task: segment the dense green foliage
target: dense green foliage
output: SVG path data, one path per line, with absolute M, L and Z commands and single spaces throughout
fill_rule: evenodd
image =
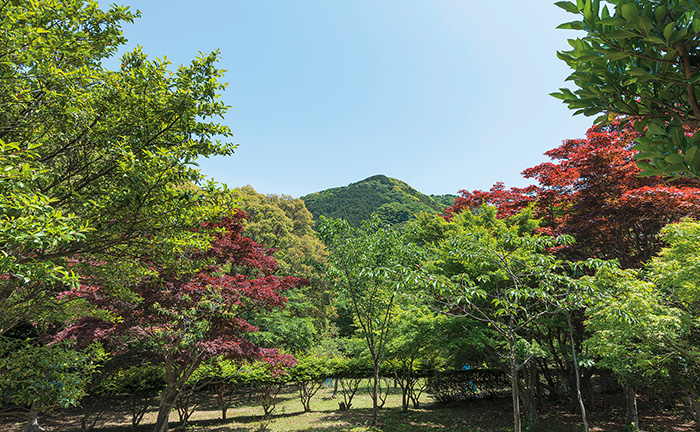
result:
M 34 347 L 24 343 L 4 339 L 0 339 L 0 389 L 7 393 L 8 399 L 15 404 L 29 406 L 34 410 L 49 410 L 60 407 L 76 406 L 86 393 L 84 384 L 105 357 L 104 351 L 97 345 L 92 345 L 87 350 L 76 351 L 63 344 Z
M 441 209 L 454 205 L 455 201 L 458 197 L 457 195 L 449 194 L 437 195 L 431 194 L 430 197 L 439 205 Z
M 288 292 L 289 302 L 288 308 L 254 320 L 254 324 L 261 328 L 261 332 L 252 338 L 267 347 L 282 347 L 292 352 L 309 349 L 316 339 L 317 333 L 325 331 L 330 324 L 329 317 L 333 314 L 331 286 L 326 279 L 324 272 L 327 256 L 323 243 L 317 238 L 311 213 L 306 208 L 303 201 L 289 196 L 267 195 L 259 194 L 250 185 L 231 190 L 232 197 L 240 200 L 236 205 L 248 215 L 245 221 L 244 234 L 253 240 L 275 250 L 273 254 L 278 264 L 277 274 L 305 278 L 310 285 Z
M 537 233 L 538 221 L 533 218 L 533 208 L 529 207 L 509 217 L 499 219 L 493 207 L 483 206 L 472 211 L 467 210 L 457 214 L 449 221 L 439 217 L 425 215 L 409 227 L 411 237 L 431 253 L 419 272 L 415 273 L 418 282 L 431 286 L 420 294 L 426 303 L 452 316 L 463 318 L 463 338 L 468 338 L 472 346 L 479 347 L 483 362 L 501 368 L 510 378 L 514 411 L 514 430 L 520 431 L 520 403 L 524 405 L 529 425 L 534 428 L 539 422 L 532 383 L 526 389 L 520 382 L 519 374 L 532 367 L 532 359 L 545 355 L 534 336 L 536 324 L 556 314 L 565 313 L 572 303 L 570 296 L 578 289 L 579 281 L 566 275 L 576 264 L 557 259 L 549 250 L 572 242 L 567 236 L 553 237 Z
M 24 321 L 35 320 L 54 307 L 55 294 L 77 281 L 76 271 L 85 277 L 95 269 L 88 261 L 103 261 L 100 277 L 117 291 L 123 289 L 125 283 L 148 272 L 148 266 L 139 266 L 134 258 L 148 253 L 154 261 L 176 260 L 187 247 L 204 247 L 207 239 L 193 233 L 190 227 L 223 211 L 218 198 L 223 194 L 212 185 L 189 189 L 183 185 L 205 181 L 202 175 L 192 164 L 196 157 L 231 154 L 236 146 L 217 140 L 231 135 L 228 128 L 214 121 L 228 110 L 218 97 L 225 85 L 218 81 L 223 73 L 216 68 L 217 54 L 204 55 L 173 71 L 166 61 L 148 59 L 139 49 L 125 54 L 117 71 L 106 70 L 100 62 L 115 53 L 124 40 L 119 26 L 136 18 L 128 9 L 115 6 L 104 12 L 95 4 L 76 0 L 64 2 L 4 2 L 0 24 L 0 67 L 3 76 L 0 91 L 4 111 L 0 119 L 1 172 L 0 177 L 0 269 L 5 281 L 0 289 L 0 334 Z
M 441 213 L 444 208 L 453 204 L 454 199 L 446 204 L 450 199 L 450 195 L 431 197 L 420 193 L 402 181 L 381 175 L 376 175 L 344 187 L 332 188 L 301 197 L 317 222 L 320 216 L 345 219 L 351 226 L 358 226 L 361 221 L 368 220 L 373 213 L 377 214 L 382 221 L 391 224 L 400 224 L 412 219 L 415 215 L 423 212 L 434 213 Z
M 568 11 L 579 16 L 578 20 L 563 24 L 559 28 L 581 30 L 586 33 L 579 38 L 569 40 L 572 49 L 558 54 L 574 71 L 569 78 L 578 88 L 574 91 L 564 88 L 552 95 L 563 100 L 577 114 L 592 115 L 603 114 L 597 121 L 609 121 L 619 114 L 637 120 L 634 125 L 646 136 L 637 138 L 640 164 L 645 175 L 663 175 L 673 177 L 700 177 L 700 134 L 694 133 L 700 126 L 700 85 L 700 70 L 697 53 L 700 43 L 700 3 L 696 0 L 612 0 L 605 2 L 598 0 L 576 0 L 576 2 L 560 1 L 555 4 Z

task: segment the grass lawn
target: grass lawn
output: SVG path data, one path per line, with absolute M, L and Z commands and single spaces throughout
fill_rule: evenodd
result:
M 263 410 L 258 406 L 242 405 L 228 410 L 226 422 L 221 420 L 221 413 L 210 399 L 205 399 L 192 416 L 187 427 L 179 430 L 207 432 L 281 432 L 302 431 L 325 432 L 340 431 L 363 432 L 417 432 L 428 431 L 473 432 L 504 432 L 512 430 L 512 412 L 509 398 L 472 401 L 447 406 L 433 404 L 429 396 L 423 396 L 421 408 L 402 412 L 400 389 L 393 389 L 379 415 L 379 425 L 375 427 L 367 426 L 371 416 L 371 398 L 360 390 L 353 401 L 352 410 L 339 411 L 338 402 L 342 400 L 332 398 L 332 389 L 322 388 L 311 401 L 312 412 L 305 413 L 294 387 L 288 386 L 281 393 L 275 411 L 266 419 L 262 418 Z M 655 432 L 689 432 L 694 430 L 694 422 L 683 419 L 682 409 L 664 411 L 641 396 L 640 401 L 641 426 L 644 431 Z M 620 395 L 599 395 L 595 409 L 591 410 L 589 420 L 592 431 L 625 431 L 623 401 Z M 541 415 L 543 432 L 581 432 L 580 417 L 568 412 L 567 406 L 551 403 Z M 64 432 L 80 432 L 81 411 L 77 409 L 56 411 L 44 414 L 40 420 L 47 431 Z M 109 432 L 130 431 L 130 414 L 125 407 L 121 406 L 110 410 L 102 421 L 97 424 L 95 431 Z M 20 432 L 22 417 L 6 415 L 0 415 L 0 431 Z M 156 415 L 155 411 L 150 411 L 144 418 L 137 430 L 141 432 L 150 431 Z M 176 429 L 178 419 L 177 412 L 171 413 L 171 430 Z

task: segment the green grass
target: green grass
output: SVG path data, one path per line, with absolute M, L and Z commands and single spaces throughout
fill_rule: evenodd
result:
M 432 430 L 434 422 L 420 418 L 416 411 L 402 412 L 400 388 L 391 390 L 384 407 L 379 413 L 380 428 L 368 426 L 372 412 L 372 401 L 367 392 L 360 389 L 353 400 L 351 410 L 339 411 L 339 403 L 343 400 L 341 395 L 332 399 L 332 389 L 321 388 L 311 401 L 311 412 L 304 412 L 295 387 L 287 386 L 280 395 L 278 403 L 273 413 L 267 418 L 263 418 L 262 407 L 246 405 L 230 409 L 227 414 L 229 420 L 224 424 L 219 420 L 220 425 L 214 424 L 214 419 L 220 419 L 221 413 L 213 407 L 196 411 L 191 420 L 191 429 L 206 428 L 200 430 L 213 431 L 236 430 L 255 430 L 263 424 L 272 432 L 313 431 L 323 432 L 332 431 L 372 432 L 381 430 L 404 431 Z M 422 404 L 430 403 L 429 397 L 422 397 Z M 405 428 L 398 423 L 406 423 L 411 427 Z M 400 428 L 387 427 L 390 423 Z M 170 417 L 175 420 L 176 414 Z
M 186 428 L 178 428 L 183 432 L 287 432 L 298 431 L 321 432 L 505 432 L 512 431 L 512 410 L 509 398 L 471 401 L 447 406 L 433 404 L 429 396 L 423 396 L 420 408 L 402 412 L 400 389 L 392 389 L 384 408 L 379 411 L 379 425 L 370 427 L 372 400 L 362 388 L 356 395 L 351 410 L 339 411 L 338 403 L 343 398 L 332 399 L 332 389 L 322 388 L 311 401 L 311 412 L 304 412 L 294 386 L 287 386 L 280 395 L 276 410 L 267 418 L 263 418 L 263 408 L 242 398 L 240 405 L 228 410 L 228 420 L 221 420 L 221 413 L 215 405 L 213 397 L 205 395 Z M 690 432 L 694 430 L 694 422 L 685 419 L 677 412 L 659 409 L 658 403 L 641 399 L 640 404 L 642 429 L 655 432 Z M 624 409 L 620 395 L 597 395 L 596 409 L 591 410 L 589 418 L 592 432 L 624 432 Z M 542 432 L 581 432 L 580 417 L 569 412 L 567 403 L 547 404 L 541 414 Z M 40 421 L 50 432 L 80 432 L 81 409 L 72 409 L 43 414 Z M 95 432 L 131 432 L 129 410 L 123 405 L 111 407 L 106 417 L 95 427 Z M 20 432 L 25 418 L 21 416 L 0 414 L 0 430 L 4 432 Z M 156 417 L 155 408 L 145 416 L 137 432 L 150 432 Z M 172 432 L 178 427 L 178 414 L 174 410 L 170 416 Z

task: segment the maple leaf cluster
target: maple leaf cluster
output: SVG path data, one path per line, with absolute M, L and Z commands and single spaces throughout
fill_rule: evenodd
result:
M 638 267 L 660 250 L 662 244 L 658 234 L 662 227 L 685 217 L 700 218 L 700 189 L 692 180 L 682 179 L 669 183 L 660 176 L 639 177 L 641 172 L 634 160 L 634 139 L 640 135 L 629 122 L 623 126 L 618 121 L 606 126 L 597 125 L 589 129 L 585 139 L 565 140 L 562 145 L 545 153 L 554 161 L 523 170 L 524 177 L 536 180 L 538 184 L 522 188 L 507 188 L 500 182 L 488 191 L 461 191 L 454 205 L 445 210 L 449 215 L 488 204 L 497 208 L 499 217 L 509 217 L 534 202 L 537 217 L 541 219 L 543 231 L 554 235 L 567 234 L 574 236 L 577 242 L 560 250 L 571 259 L 584 259 L 592 257 L 607 259 L 617 259 L 624 268 Z

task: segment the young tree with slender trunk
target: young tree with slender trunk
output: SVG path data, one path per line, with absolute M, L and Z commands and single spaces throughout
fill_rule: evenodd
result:
M 361 336 L 364 340 L 373 362 L 373 385 L 371 394 L 373 401 L 372 424 L 377 424 L 379 372 L 381 364 L 384 360 L 387 342 L 390 336 L 391 323 L 394 316 L 397 298 L 400 294 L 402 276 L 396 273 L 397 268 L 409 267 L 415 260 L 414 250 L 403 242 L 400 233 L 394 229 L 382 226 L 380 219 L 375 215 L 368 221 L 362 222 L 359 228 L 351 227 L 345 220 L 335 220 L 321 217 L 318 228 L 319 233 L 329 252 L 329 272 L 340 295 L 346 298 L 351 305 L 355 323 Z

